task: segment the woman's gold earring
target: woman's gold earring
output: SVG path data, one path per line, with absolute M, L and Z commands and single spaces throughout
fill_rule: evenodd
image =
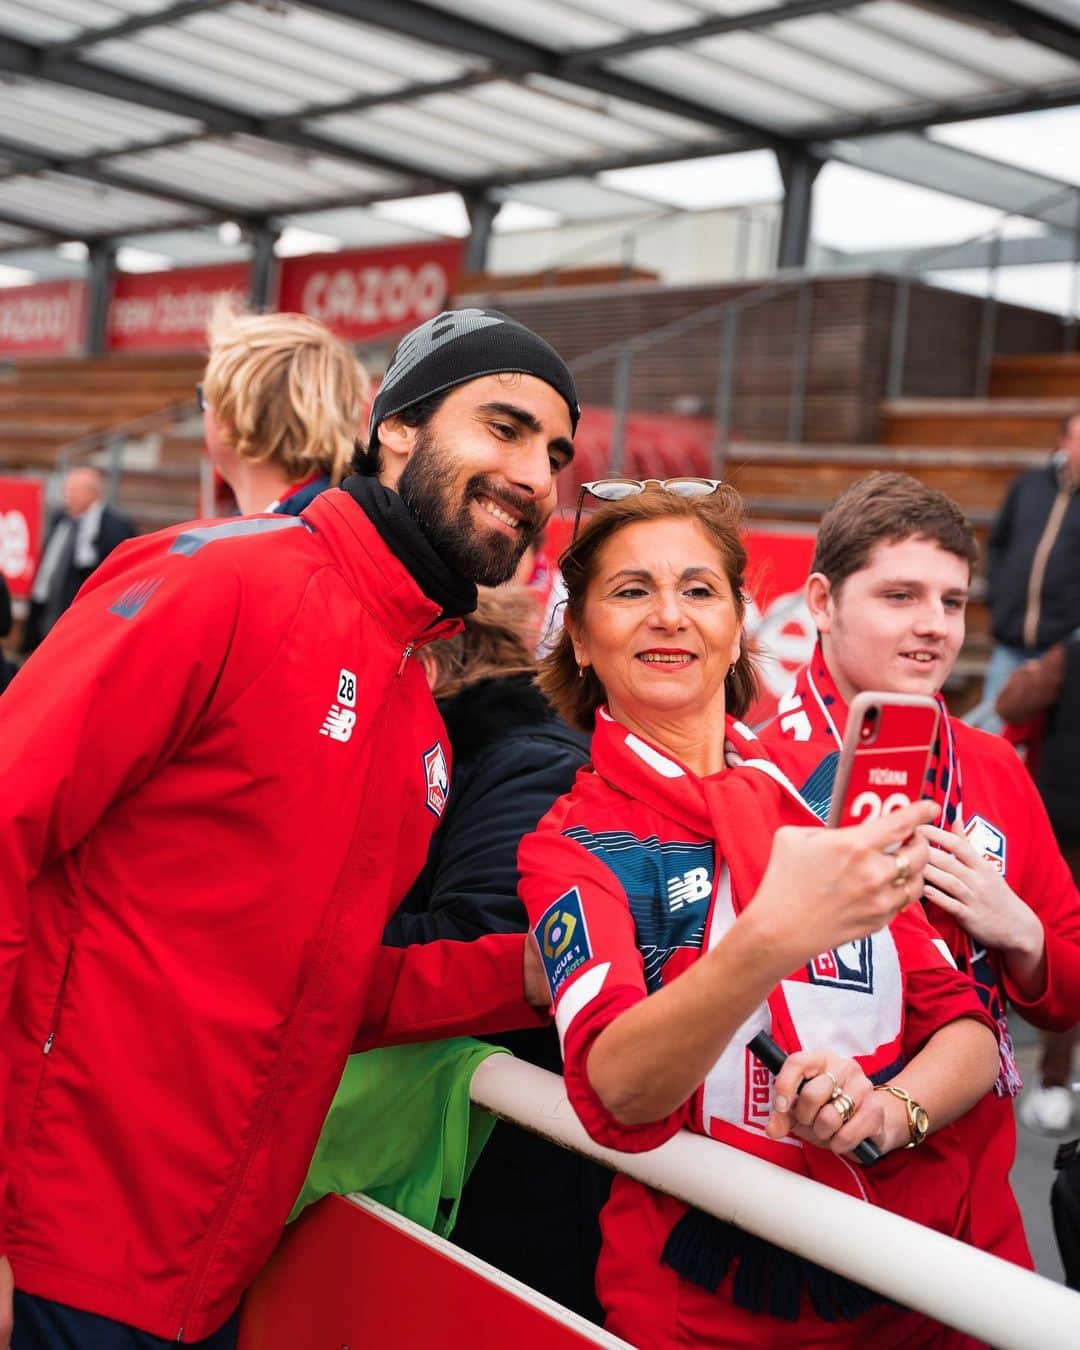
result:
M 578 678 L 580 679 L 584 678 L 585 668 L 580 664 L 578 664 Z
M 731 663 L 728 673 L 726 678 L 730 678 L 734 671 L 737 665 L 737 661 Z

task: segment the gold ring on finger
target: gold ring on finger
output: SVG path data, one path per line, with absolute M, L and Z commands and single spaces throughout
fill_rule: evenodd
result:
M 898 888 L 906 886 L 911 874 L 910 861 L 906 853 L 900 851 L 895 854 L 896 871 L 891 884 Z
M 839 1079 L 833 1072 L 826 1069 L 821 1072 L 821 1076 L 827 1077 L 831 1082 L 833 1086 L 833 1091 L 830 1100 L 843 1091 Z
M 841 1119 L 842 1125 L 847 1125 L 855 1113 L 855 1106 L 853 1100 L 844 1092 L 840 1091 L 830 1099 L 831 1105 L 835 1108 Z

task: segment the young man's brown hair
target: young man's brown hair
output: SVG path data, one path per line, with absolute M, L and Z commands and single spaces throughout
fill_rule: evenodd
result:
M 810 573 L 823 573 L 835 592 L 849 576 L 866 566 L 875 547 L 882 543 L 895 544 L 913 537 L 929 540 L 944 550 L 964 560 L 973 570 L 979 553 L 973 529 L 957 504 L 944 493 L 930 488 L 909 475 L 895 472 L 871 474 L 848 487 L 827 511 L 819 527 Z

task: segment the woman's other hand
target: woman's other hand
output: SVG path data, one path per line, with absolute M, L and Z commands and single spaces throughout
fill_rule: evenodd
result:
M 921 895 L 929 852 L 928 842 L 914 831 L 931 820 L 938 810 L 932 802 L 917 802 L 876 820 L 841 829 L 782 827 L 775 834 L 767 869 L 747 915 L 767 925 L 771 943 L 779 944 L 790 957 L 790 970 L 819 953 L 883 929 L 905 905 Z
M 774 1084 L 773 1111 L 765 1127 L 768 1137 L 779 1140 L 790 1134 L 838 1154 L 850 1153 L 862 1140 L 870 1139 L 883 1153 L 907 1144 L 909 1136 L 905 1109 L 890 1093 L 876 1093 L 871 1082 L 856 1062 L 824 1051 L 799 1051 L 788 1056 Z

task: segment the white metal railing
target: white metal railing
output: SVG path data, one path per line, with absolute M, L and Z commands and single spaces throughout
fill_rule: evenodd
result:
M 1080 1342 L 1080 1295 L 1056 1283 L 872 1205 L 867 1204 L 722 1143 L 684 1131 L 657 1149 L 632 1155 L 601 1147 L 590 1139 L 568 1102 L 561 1077 L 509 1056 L 489 1056 L 474 1073 L 471 1099 L 495 1114 L 628 1175 L 875 1290 L 900 1303 L 1005 1350 L 1074 1350 Z

